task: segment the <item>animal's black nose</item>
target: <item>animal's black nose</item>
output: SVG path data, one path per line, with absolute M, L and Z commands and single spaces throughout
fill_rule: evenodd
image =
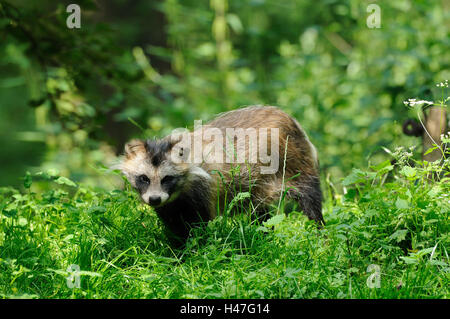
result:
M 150 196 L 148 200 L 149 204 L 152 205 L 159 205 L 161 202 L 161 197 L 159 196 Z

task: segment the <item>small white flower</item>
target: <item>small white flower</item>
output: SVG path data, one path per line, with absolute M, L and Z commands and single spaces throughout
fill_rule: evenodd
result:
M 433 105 L 434 103 L 433 101 L 429 101 L 423 100 L 416 101 L 416 99 L 408 99 L 408 100 L 403 102 L 405 105 L 413 107 L 413 106 L 417 105 L 421 105 L 425 104 L 429 105 Z
M 441 82 L 435 85 L 438 87 L 444 87 L 448 88 L 448 80 L 443 81 L 445 82 Z

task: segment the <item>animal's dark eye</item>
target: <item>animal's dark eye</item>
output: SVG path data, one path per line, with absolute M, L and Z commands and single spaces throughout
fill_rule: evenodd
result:
M 174 182 L 176 179 L 176 177 L 174 176 L 165 176 L 161 181 L 162 184 L 166 184 Z
M 140 183 L 149 184 L 150 184 L 150 179 L 145 175 L 140 175 L 139 177 L 138 175 L 138 180 Z

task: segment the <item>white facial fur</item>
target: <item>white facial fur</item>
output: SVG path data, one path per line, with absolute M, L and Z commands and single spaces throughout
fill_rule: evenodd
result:
M 145 203 L 149 204 L 149 197 L 161 197 L 161 202 L 158 206 L 162 205 L 168 201 L 173 199 L 177 196 L 177 192 L 176 192 L 170 196 L 161 186 L 161 181 L 165 176 L 172 175 L 178 175 L 180 172 L 175 169 L 178 167 L 172 165 L 165 159 L 157 168 L 150 164 L 146 155 L 147 154 L 139 153 L 134 157 L 126 160 L 119 164 L 117 168 L 121 170 L 133 187 L 137 188 L 136 182 L 136 178 L 141 175 L 147 176 L 151 181 L 146 190 L 141 194 L 141 198 Z

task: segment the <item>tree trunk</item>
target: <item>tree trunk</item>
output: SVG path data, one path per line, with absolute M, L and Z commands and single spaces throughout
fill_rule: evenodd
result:
M 442 144 L 441 135 L 447 133 L 446 112 L 444 107 L 431 107 L 426 119 L 425 125 L 426 129 L 423 134 L 423 160 L 430 162 L 433 162 L 441 159 L 443 154 L 440 149 L 436 149 L 430 153 L 426 154 L 427 150 L 431 148 L 436 144 L 439 146 Z

